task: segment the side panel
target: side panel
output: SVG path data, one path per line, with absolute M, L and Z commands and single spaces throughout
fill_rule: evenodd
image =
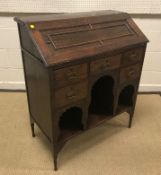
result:
M 41 62 L 36 59 L 31 55 L 25 51 L 23 51 L 22 54 L 23 54 L 23 58 L 24 68 L 26 80 L 26 84 L 28 92 L 29 111 L 31 116 L 38 125 L 40 128 L 49 139 L 52 140 L 52 124 L 50 100 L 50 85 L 49 80 L 48 71 Z

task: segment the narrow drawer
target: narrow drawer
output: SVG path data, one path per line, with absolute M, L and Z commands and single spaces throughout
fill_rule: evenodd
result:
M 136 64 L 138 65 L 131 66 L 127 68 L 122 68 L 120 74 L 120 83 L 123 83 L 130 80 L 134 80 L 138 78 L 139 78 L 141 69 L 141 65 L 140 64 Z
M 90 73 L 93 74 L 99 73 L 105 71 L 117 68 L 120 66 L 121 59 L 121 55 L 117 55 L 109 57 L 96 60 L 91 62 L 90 67 Z
M 123 56 L 123 65 L 128 65 L 136 63 L 138 63 L 143 59 L 143 55 L 144 51 L 143 48 L 138 48 L 131 50 L 124 53 Z
M 87 64 L 79 64 L 81 65 L 77 65 L 64 68 L 56 70 L 57 71 L 54 71 L 55 78 L 56 84 L 55 82 L 55 87 L 62 87 L 68 84 L 80 81 L 81 80 L 82 80 L 87 77 Z
M 56 102 L 55 100 L 56 107 L 61 107 L 67 105 L 71 103 L 82 99 L 86 97 L 87 95 L 87 88 L 88 90 L 87 83 L 88 85 L 87 81 L 83 81 L 83 82 L 77 84 L 73 86 L 69 86 L 64 88 L 62 88 L 56 91 L 55 96 Z

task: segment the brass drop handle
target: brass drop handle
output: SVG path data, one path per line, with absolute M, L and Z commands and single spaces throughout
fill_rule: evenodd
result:
M 75 98 L 76 98 L 76 94 L 72 88 L 70 92 L 66 94 L 67 99 L 71 100 Z
M 134 70 L 130 70 L 128 73 L 128 77 L 134 77 L 135 75 L 135 71 Z
M 67 76 L 68 80 L 72 80 L 77 78 L 76 74 L 71 68 L 70 71 L 67 72 Z
M 108 67 L 111 65 L 109 60 L 107 60 L 109 59 L 105 60 L 105 65 Z
M 137 54 L 136 53 L 132 53 L 129 58 L 129 61 L 135 61 L 136 58 L 137 60 Z
M 101 69 L 103 70 L 106 69 L 111 65 L 109 60 L 105 60 L 104 64 L 101 65 Z

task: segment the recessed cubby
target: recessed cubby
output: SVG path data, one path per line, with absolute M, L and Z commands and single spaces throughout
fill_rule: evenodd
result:
M 89 111 L 88 126 L 89 128 L 99 124 L 100 123 L 105 120 L 109 117 L 111 117 L 113 113 L 113 103 L 114 99 L 113 92 L 114 80 L 112 77 L 108 76 L 104 76 L 100 78 L 94 83 L 94 84 L 91 90 L 91 102 L 89 106 Z
M 68 109 L 60 116 L 59 123 L 60 134 L 59 139 L 65 140 L 71 137 L 79 132 L 83 129 L 82 120 L 82 109 L 78 107 L 72 107 Z
M 119 95 L 118 102 L 118 111 L 121 111 L 127 107 L 129 107 L 133 106 L 133 100 L 134 90 L 135 90 L 133 85 L 127 85 L 129 86 L 125 86 L 121 91 Z
M 113 95 L 113 91 L 114 81 L 112 77 L 108 76 L 104 76 L 100 78 L 94 83 L 94 84 L 91 90 L 91 102 L 89 108 L 89 113 L 91 113 L 107 115 L 109 114 L 110 116 L 113 112 L 113 102 L 114 98 Z

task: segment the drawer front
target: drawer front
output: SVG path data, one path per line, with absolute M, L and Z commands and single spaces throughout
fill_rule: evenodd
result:
M 121 59 L 121 55 L 117 55 L 109 57 L 96 60 L 91 62 L 90 67 L 90 73 L 92 74 L 101 73 L 101 72 L 117 68 L 120 66 Z
M 61 107 L 67 105 L 71 103 L 82 99 L 86 97 L 87 95 L 88 84 L 87 81 L 83 81 L 83 82 L 77 84 L 73 86 L 69 86 L 56 91 L 55 96 L 56 102 L 55 100 L 56 107 Z
M 135 49 L 128 51 L 123 54 L 123 65 L 128 65 L 140 62 L 143 58 L 144 49 L 142 48 L 139 48 Z
M 77 65 L 64 68 L 57 70 L 54 72 L 55 78 L 56 84 L 55 82 L 55 87 L 63 87 L 65 85 L 72 83 L 77 82 L 81 80 L 82 80 L 87 77 L 87 64 L 79 64 L 81 65 Z
M 127 68 L 122 68 L 120 74 L 120 83 L 123 83 L 130 80 L 134 80 L 138 78 L 139 78 L 141 69 L 141 65 L 140 64 L 136 64 L 138 65 L 131 66 Z

